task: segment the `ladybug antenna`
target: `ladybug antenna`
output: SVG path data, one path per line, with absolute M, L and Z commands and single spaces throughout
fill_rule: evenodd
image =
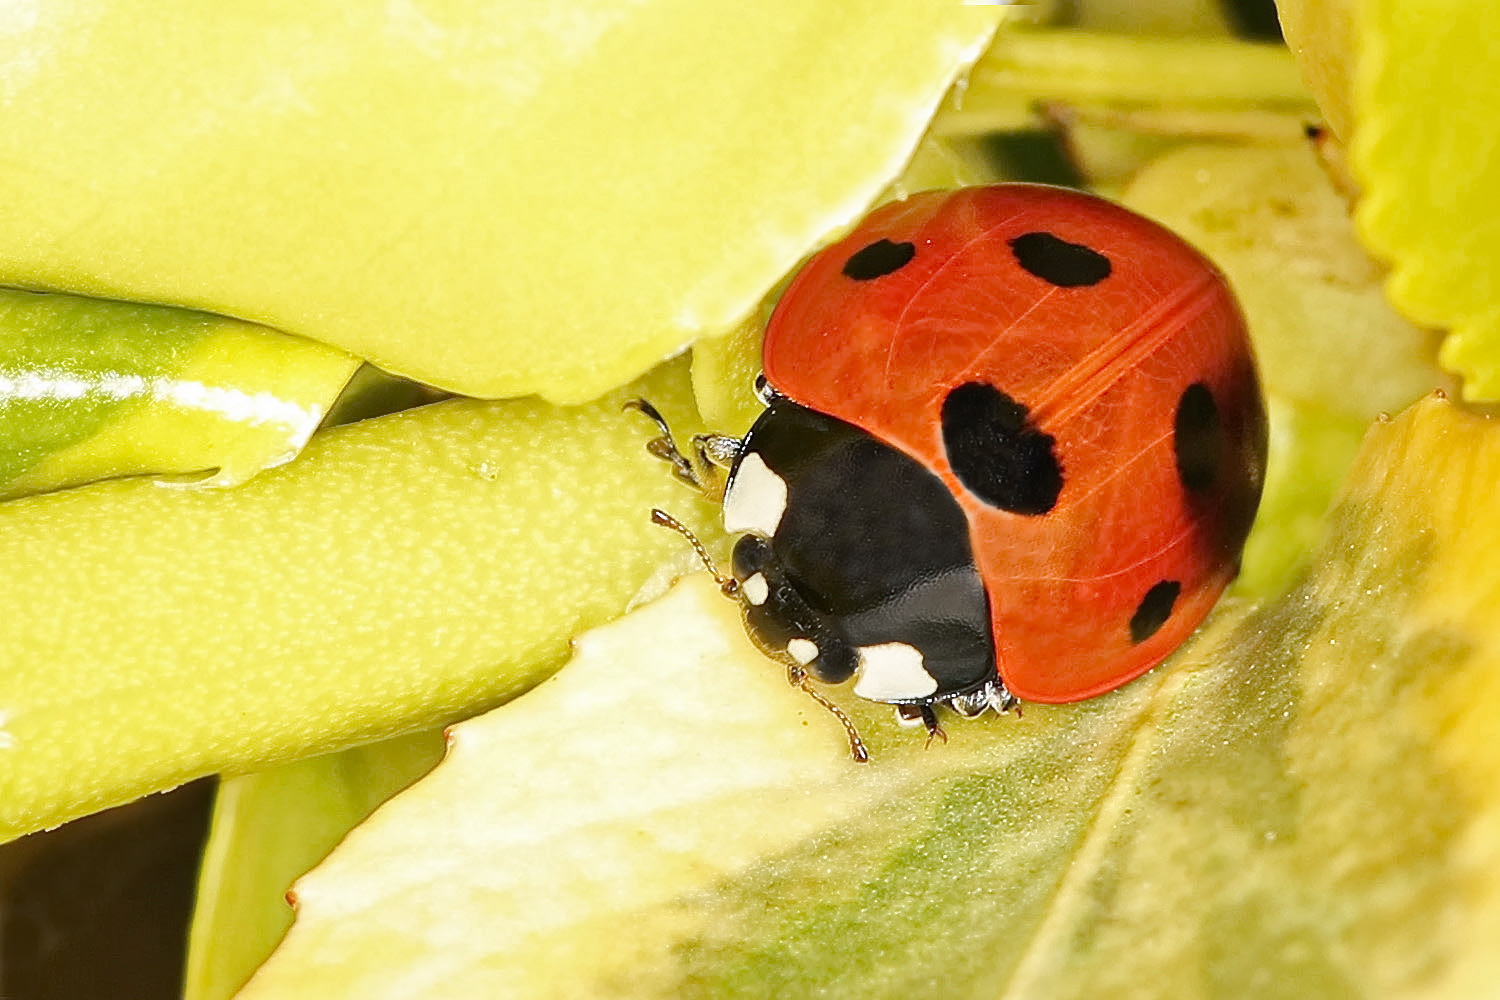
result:
M 732 577 L 724 575 L 719 571 L 705 547 L 689 529 L 674 517 L 662 510 L 653 508 L 651 512 L 651 519 L 654 524 L 673 530 L 687 540 L 708 572 L 712 574 L 721 591 L 725 596 L 738 599 L 740 595 L 739 582 Z
M 653 523 L 676 532 L 688 541 L 704 566 L 714 577 L 722 593 L 726 596 L 737 599 L 741 596 L 739 581 L 720 572 L 703 544 L 689 529 L 673 516 L 659 509 L 652 508 L 651 519 Z M 856 763 L 865 763 L 869 761 L 868 750 L 852 720 L 843 710 L 812 687 L 806 672 L 800 669 L 789 670 L 789 678 L 792 683 L 834 716 L 844 727 L 849 743 L 850 753 Z
M 868 750 L 852 720 L 842 709 L 811 686 L 808 675 L 805 671 L 799 669 L 791 672 L 789 678 L 793 684 L 834 716 L 843 725 L 848 739 L 851 756 L 856 763 L 866 763 L 870 760 Z

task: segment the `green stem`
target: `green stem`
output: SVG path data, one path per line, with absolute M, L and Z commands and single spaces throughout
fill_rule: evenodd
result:
M 1216 39 L 1150 37 L 1057 30 L 1017 30 L 1002 35 L 973 69 L 961 103 L 965 111 L 982 115 L 986 104 L 1009 106 L 1017 101 L 1078 103 L 1097 102 L 1166 105 L 1253 105 L 1272 108 L 1293 105 L 1317 112 L 1285 46 Z

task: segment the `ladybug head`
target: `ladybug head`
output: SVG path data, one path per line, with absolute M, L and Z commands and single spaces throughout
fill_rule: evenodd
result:
M 795 671 L 807 673 L 823 683 L 836 684 L 848 680 L 859 666 L 855 649 L 837 630 L 827 616 L 812 607 L 777 557 L 770 542 L 756 534 L 742 536 L 733 550 L 733 575 L 739 582 L 738 592 L 750 637 L 765 654 Z

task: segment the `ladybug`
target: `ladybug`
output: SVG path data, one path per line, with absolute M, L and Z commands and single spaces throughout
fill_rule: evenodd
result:
M 738 538 L 724 589 L 740 601 L 750 638 L 800 685 L 852 681 L 855 695 L 896 706 L 899 720 L 939 736 L 938 707 L 969 717 L 1029 702 L 1067 703 L 1111 691 L 1151 669 L 1189 637 L 1233 578 L 1261 494 L 1267 446 L 1266 415 L 1245 321 L 1221 272 L 1189 244 L 1152 221 L 1087 193 L 1044 185 L 1000 184 L 921 193 L 879 208 L 848 236 L 811 257 L 780 299 L 766 330 L 759 392 L 767 407 L 744 438 L 699 435 L 691 460 L 679 452 L 659 414 L 642 403 L 664 432 L 651 446 L 687 481 L 717 495 L 714 467 L 728 467 L 721 493 L 724 527 Z M 859 760 L 865 751 L 840 712 Z M 665 513 L 657 521 L 686 531 Z

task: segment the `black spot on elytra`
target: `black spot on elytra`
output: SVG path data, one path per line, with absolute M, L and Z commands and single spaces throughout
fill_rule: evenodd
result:
M 1152 586 L 1141 600 L 1129 623 L 1130 634 L 1132 643 L 1138 644 L 1150 638 L 1164 625 L 1170 616 L 1181 590 L 1181 584 L 1176 581 L 1163 580 Z
M 1032 425 L 1026 407 L 995 387 L 984 383 L 966 383 L 955 388 L 945 398 L 940 416 L 947 458 L 960 482 L 986 504 L 1014 513 L 1032 516 L 1045 514 L 1054 508 L 1063 483 L 1062 469 L 1055 453 L 1055 439 Z
M 898 270 L 910 262 L 915 256 L 915 244 L 908 242 L 894 242 L 884 238 L 862 248 L 847 259 L 842 269 L 844 276 L 857 281 L 867 281 L 882 277 Z
M 1085 245 L 1070 243 L 1048 232 L 1032 232 L 1013 238 L 1009 243 L 1015 258 L 1022 268 L 1031 274 L 1058 287 L 1077 287 L 1096 285 L 1111 274 L 1111 262 L 1107 257 Z
M 1221 458 L 1224 452 L 1224 435 L 1216 400 L 1207 386 L 1196 381 L 1185 389 L 1179 399 L 1174 420 L 1174 449 L 1179 480 L 1185 489 L 1192 492 L 1200 492 L 1211 488 L 1219 478 Z

